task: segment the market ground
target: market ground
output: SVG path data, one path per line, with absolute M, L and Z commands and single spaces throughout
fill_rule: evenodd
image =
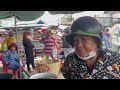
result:
M 63 73 L 59 73 L 58 75 L 58 79 L 64 79 L 63 75 L 61 74 Z M 32 71 L 34 70 L 31 71 L 33 72 L 29 73 L 31 76 L 37 73 L 37 70 Z M 2 63 L 0 61 L 0 72 L 2 72 Z M 26 72 L 27 70 L 26 65 L 25 67 Z

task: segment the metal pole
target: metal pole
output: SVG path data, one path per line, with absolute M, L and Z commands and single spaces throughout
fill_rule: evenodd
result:
M 111 15 L 110 22 L 110 27 L 112 27 L 113 19 L 113 15 L 111 10 L 110 17 Z
M 16 20 L 16 12 L 14 10 L 14 21 L 16 33 L 16 38 L 17 44 L 18 49 L 17 49 L 19 61 L 19 72 L 20 76 L 19 74 L 20 78 L 21 79 L 22 79 L 21 72 L 21 67 L 19 54 L 19 47 L 18 40 L 18 36 L 17 32 L 18 33 L 17 29 Z
M 58 16 L 58 28 L 59 26 L 59 19 L 60 13 Z

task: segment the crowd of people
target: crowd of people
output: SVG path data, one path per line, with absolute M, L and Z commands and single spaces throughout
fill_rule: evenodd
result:
M 62 34 L 65 34 L 62 32 L 58 31 L 58 32 L 54 29 L 51 27 L 47 29 L 46 32 L 42 33 L 41 34 L 40 32 L 41 36 L 39 39 L 40 44 L 44 44 L 45 47 L 43 51 L 46 57 L 46 59 L 50 59 L 50 57 L 54 60 L 58 60 L 60 58 L 59 55 L 61 51 L 61 48 L 63 47 L 64 49 L 63 50 L 66 56 L 70 53 L 68 49 L 68 52 L 66 52 L 67 44 L 65 48 L 65 45 L 62 46 L 62 45 L 63 42 L 65 43 L 67 43 L 64 39 Z M 4 40 L 2 36 L 1 37 L 2 41 L 1 42 L 1 48 L 0 48 L 2 53 L 4 53 L 3 57 L 2 58 L 3 61 L 6 67 L 7 68 L 16 70 L 19 69 L 19 59 L 18 55 L 17 50 L 18 49 L 16 40 L 15 36 L 15 32 L 12 30 L 10 30 L 6 36 L 5 34 Z M 32 36 L 30 31 L 27 31 L 23 32 L 23 41 L 22 39 L 23 44 L 26 57 L 27 65 L 27 69 L 29 73 L 31 71 L 30 64 L 32 65 L 32 69 L 35 70 L 36 70 L 36 67 L 34 61 L 35 55 L 34 57 L 34 52 L 35 48 L 30 37 Z M 69 31 L 65 31 L 65 33 L 68 33 L 69 33 Z M 62 55 L 62 59 L 64 57 L 63 53 Z M 63 41 L 62 43 L 62 39 Z
M 62 59 L 64 62 L 63 66 L 61 67 L 61 71 L 65 79 L 120 79 L 120 73 L 119 69 L 120 64 L 119 60 L 120 58 L 120 54 L 117 53 L 110 50 L 109 39 L 109 37 L 108 30 L 103 28 L 102 26 L 95 18 L 87 16 L 85 16 L 79 18 L 75 20 L 71 26 L 72 27 L 68 27 L 62 31 L 60 31 L 56 30 L 51 27 L 47 29 L 45 33 L 41 33 L 40 32 L 41 36 L 39 39 L 40 44 L 44 44 L 45 48 L 42 50 L 44 53 L 46 57 L 46 59 L 50 59 L 50 57 L 54 60 Z M 2 41 L 1 50 L 4 54 L 2 59 L 6 65 L 7 68 L 19 69 L 19 61 L 18 54 L 16 51 L 17 49 L 16 40 L 14 36 L 14 32 L 10 30 L 7 37 Z M 33 53 L 35 48 L 33 44 L 31 38 L 30 40 L 31 33 L 27 31 L 26 30 L 23 34 L 23 44 L 25 51 L 26 58 L 27 64 L 27 71 L 31 71 L 30 65 L 31 63 L 32 67 L 34 71 L 36 68 L 34 61 L 34 57 L 35 58 Z M 7 47 L 7 49 L 5 52 L 4 47 L 5 43 Z

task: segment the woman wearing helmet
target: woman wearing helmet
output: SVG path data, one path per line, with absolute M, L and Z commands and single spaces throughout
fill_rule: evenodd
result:
M 103 49 L 102 46 L 102 32 L 100 23 L 94 18 L 93 17 L 85 16 L 86 17 L 81 17 L 74 21 L 71 27 L 71 32 L 66 38 L 67 42 L 72 45 L 75 49 L 75 51 L 67 56 L 63 66 L 62 66 L 61 70 L 65 79 L 116 79 L 120 78 L 120 56 L 117 52 L 113 52 L 107 49 Z

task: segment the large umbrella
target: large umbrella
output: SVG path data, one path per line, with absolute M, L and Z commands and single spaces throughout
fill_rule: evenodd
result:
M 15 22 L 16 34 L 17 44 L 19 48 L 19 46 L 18 44 L 17 31 L 16 18 L 22 21 L 29 21 L 34 20 L 40 17 L 44 14 L 45 11 L 0 11 L 0 19 L 8 18 L 14 16 L 14 22 L 15 20 L 14 24 Z M 82 12 L 84 11 L 49 11 L 50 14 L 70 14 Z M 19 59 L 20 73 L 20 79 L 21 77 L 21 68 L 20 61 Z M 18 50 L 18 56 L 19 54 L 19 49 Z

